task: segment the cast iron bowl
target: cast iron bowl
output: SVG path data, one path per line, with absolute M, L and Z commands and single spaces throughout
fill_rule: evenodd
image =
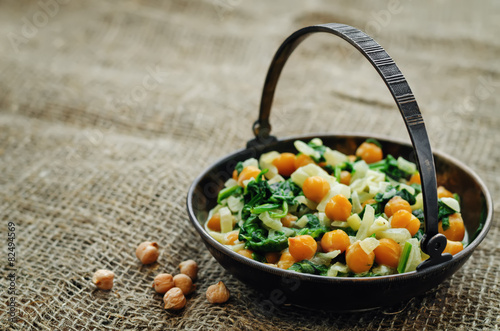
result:
M 271 63 L 264 86 L 259 117 L 253 127 L 256 138 L 247 143 L 247 147 L 223 158 L 207 169 L 192 183 L 187 196 L 187 207 L 190 219 L 210 252 L 222 266 L 243 282 L 264 293 L 268 304 L 275 305 L 286 303 L 342 311 L 364 310 L 395 304 L 426 292 L 439 284 L 459 269 L 485 237 L 491 225 L 493 214 L 492 199 L 485 185 L 473 171 L 460 162 L 442 153 L 432 153 L 422 117 L 414 97 L 405 79 L 396 65 L 382 47 L 366 34 L 350 26 L 332 23 L 303 28 L 295 32 L 281 45 Z M 210 211 L 217 203 L 217 196 L 225 181 L 230 178 L 236 163 L 252 157 L 257 158 L 263 153 L 271 151 L 295 152 L 293 142 L 298 139 L 306 141 L 316 137 L 322 139 L 325 145 L 347 154 L 354 154 L 356 147 L 368 138 L 375 138 L 382 144 L 384 153 L 416 161 L 421 175 L 425 222 L 425 234 L 421 244 L 421 249 L 431 257 L 420 264 L 416 271 L 388 276 L 351 278 L 343 277 L 329 277 L 299 273 L 280 269 L 243 257 L 218 242 L 205 231 L 204 224 Z M 341 37 L 360 51 L 376 69 L 390 90 L 405 122 L 412 144 L 378 136 L 367 137 L 362 134 L 313 135 L 278 139 L 270 135 L 269 116 L 274 93 L 280 73 L 293 50 L 308 36 L 317 32 L 325 32 Z M 462 212 L 469 244 L 457 255 L 442 254 L 446 244 L 446 238 L 438 233 L 437 204 L 437 185 L 443 185 L 460 195 Z

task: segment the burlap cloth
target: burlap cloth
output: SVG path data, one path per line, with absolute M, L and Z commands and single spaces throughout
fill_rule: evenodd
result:
M 0 310 L 1 329 L 38 330 L 223 329 L 248 330 L 351 329 L 355 330 L 470 329 L 499 329 L 500 320 L 500 253 L 498 216 L 489 234 L 462 269 L 435 289 L 400 305 L 362 313 L 337 314 L 283 305 L 269 306 L 261 295 L 236 280 L 213 259 L 188 221 L 185 200 L 189 185 L 199 173 L 219 158 L 243 147 L 252 136 L 251 125 L 256 118 L 261 88 L 269 62 L 280 43 L 296 29 L 312 24 L 332 22 L 347 23 L 367 31 L 391 53 L 410 83 L 420 105 L 434 148 L 454 156 L 474 169 L 487 184 L 498 207 L 500 188 L 498 173 L 500 128 L 499 4 L 494 2 L 444 1 L 378 4 L 367 1 L 266 1 L 216 0 L 196 1 L 21 1 L 13 0 L 0 3 L 0 210 L 2 241 L 2 270 Z M 361 56 L 329 34 L 310 37 L 289 60 L 281 79 L 272 114 L 273 132 L 279 137 L 317 132 L 357 131 L 407 139 L 404 126 L 390 95 L 376 73 Z M 151 289 L 152 278 L 159 272 L 177 272 L 178 262 L 190 258 L 198 261 L 200 268 L 198 287 L 184 310 L 176 313 L 162 310 L 162 298 Z M 7 222 L 15 223 L 17 257 L 16 302 L 18 323 L 8 324 Z M 162 247 L 157 266 L 143 267 L 135 257 L 135 247 L 144 240 L 157 240 Z M 225 305 L 211 306 L 205 298 L 206 287 L 222 279 L 231 291 L 231 300 Z M 90 281 L 95 269 L 108 268 L 117 274 L 112 292 L 96 290 Z

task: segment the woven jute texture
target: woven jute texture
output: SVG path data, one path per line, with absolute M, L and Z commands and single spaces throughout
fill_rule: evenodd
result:
M 500 326 L 500 226 L 496 219 L 487 237 L 458 272 L 430 292 L 398 305 L 365 312 L 339 314 L 274 303 L 231 276 L 209 254 L 188 219 L 185 198 L 194 178 L 218 159 L 243 147 L 252 136 L 251 126 L 257 115 L 260 93 L 268 65 L 279 44 L 292 32 L 307 25 L 332 22 L 351 24 L 369 33 L 392 55 L 407 78 L 421 107 L 433 147 L 457 158 L 475 170 L 486 183 L 499 207 L 500 181 L 498 176 L 500 129 L 499 4 L 493 1 L 434 1 L 374 3 L 367 1 L 255 1 L 229 0 L 183 1 L 42 0 L 38 1 L 5 0 L 0 3 L 0 209 L 2 248 L 0 302 L 0 329 L 37 330 L 156 330 L 179 329 L 202 330 L 325 330 L 336 329 L 369 330 L 389 329 L 400 330 L 493 330 Z M 315 35 L 305 41 L 287 63 L 279 84 L 271 119 L 275 136 L 281 137 L 319 132 L 334 133 L 352 131 L 408 140 L 403 122 L 384 84 L 365 60 L 345 43 L 330 35 Z M 176 313 L 162 309 L 162 298 L 151 289 L 152 279 L 160 272 L 177 273 L 180 260 L 195 259 L 200 267 L 197 289 L 188 299 L 186 308 Z M 144 240 L 159 242 L 161 254 L 156 265 L 143 267 L 135 256 L 135 247 Z M 207 286 L 223 280 L 231 292 L 231 299 L 224 305 L 210 305 L 204 296 Z M 112 292 L 97 290 L 90 280 L 94 272 L 104 267 L 117 274 Z M 15 284 L 9 278 L 7 233 L 15 232 Z M 11 300 L 15 300 L 15 323 L 9 323 Z M 7 230 L 11 221 L 16 230 Z M 8 294 L 14 285 L 16 294 Z

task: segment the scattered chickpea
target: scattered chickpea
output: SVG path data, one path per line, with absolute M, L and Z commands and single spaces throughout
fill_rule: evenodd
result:
M 226 302 L 229 298 L 230 296 L 230 292 L 221 280 L 217 284 L 209 286 L 206 293 L 207 300 L 211 303 L 222 303 Z
M 187 260 L 185 261 L 184 261 L 179 264 L 180 272 L 187 275 L 194 281 L 196 280 L 198 271 L 198 267 L 197 263 L 193 260 Z
M 113 286 L 113 282 L 115 274 L 111 271 L 103 269 L 99 269 L 101 270 L 97 270 L 93 276 L 92 280 L 95 285 L 100 289 L 105 290 L 110 290 Z
M 191 293 L 195 290 L 195 285 L 193 285 L 192 279 L 188 276 L 184 274 L 178 274 L 173 277 L 174 286 L 180 288 L 185 296 Z
M 174 283 L 172 275 L 164 273 L 162 274 L 158 274 L 154 279 L 152 287 L 156 290 L 155 291 L 161 294 L 165 293 L 169 290 L 174 287 Z
M 181 289 L 177 287 L 173 287 L 165 293 L 163 300 L 165 305 L 164 304 L 164 309 L 178 310 L 183 308 L 186 304 L 186 299 Z
M 147 241 L 142 243 L 137 247 L 136 251 L 136 255 L 139 260 L 144 264 L 150 264 L 154 263 L 157 259 L 159 255 L 159 247 L 157 243 L 155 242 L 149 242 Z

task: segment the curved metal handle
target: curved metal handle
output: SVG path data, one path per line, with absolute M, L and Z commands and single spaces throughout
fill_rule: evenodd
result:
M 453 257 L 449 254 L 441 255 L 446 245 L 446 238 L 438 232 L 438 209 L 437 184 L 433 157 L 428 137 L 420 111 L 414 96 L 405 78 L 393 60 L 381 46 L 369 36 L 356 28 L 342 24 L 331 23 L 308 27 L 298 30 L 285 40 L 276 53 L 270 65 L 263 89 L 259 117 L 252 127 L 256 138 L 248 143 L 247 147 L 263 146 L 277 139 L 270 135 L 271 127 L 269 120 L 270 112 L 277 83 L 282 70 L 287 60 L 296 47 L 306 38 L 314 33 L 321 32 L 329 33 L 340 37 L 356 48 L 374 67 L 382 78 L 392 94 L 406 125 L 415 153 L 421 177 L 425 224 L 425 234 L 421 242 L 421 249 L 431 257 L 420 264 L 416 270 L 420 270 L 449 260 Z

